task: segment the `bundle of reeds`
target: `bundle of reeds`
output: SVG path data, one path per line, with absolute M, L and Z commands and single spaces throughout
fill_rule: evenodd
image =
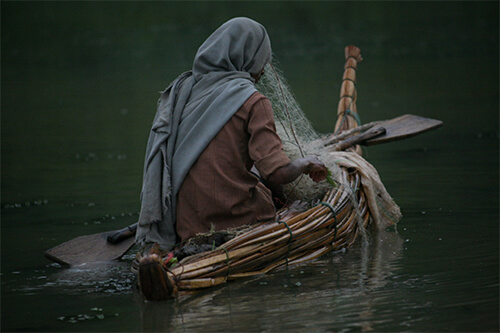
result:
M 356 101 L 357 97 L 356 84 L 356 78 L 357 64 L 362 61 L 362 57 L 360 53 L 360 49 L 356 46 L 350 45 L 345 48 L 345 55 L 346 61 L 344 67 L 344 71 L 340 94 L 340 98 L 337 111 L 338 118 L 335 127 L 334 134 L 340 134 L 341 132 L 349 130 L 361 125 L 361 123 L 357 112 Z M 361 153 L 361 147 L 357 146 L 352 150 Z

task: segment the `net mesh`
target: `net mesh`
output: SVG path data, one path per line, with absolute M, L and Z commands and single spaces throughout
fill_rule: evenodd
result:
M 265 69 L 265 73 L 259 82 L 258 87 L 259 91 L 269 99 L 273 107 L 277 133 L 280 137 L 283 143 L 284 150 L 287 155 L 292 161 L 305 156 L 316 156 L 327 166 L 333 179 L 340 184 L 340 169 L 330 155 L 325 153 L 322 149 L 322 144 L 321 135 L 315 130 L 298 103 L 276 60 L 274 58 L 272 63 L 267 65 Z M 289 201 L 300 200 L 309 201 L 315 198 L 321 197 L 331 185 L 327 182 L 315 183 L 307 176 L 302 175 L 293 182 L 283 186 L 284 196 L 284 200 Z
M 304 145 L 321 137 L 314 129 L 310 122 L 306 117 L 284 77 L 283 72 L 279 69 L 279 65 L 275 59 L 272 63 L 267 65 L 265 72 L 260 81 L 258 87 L 261 93 L 267 97 L 272 102 L 277 129 L 281 132 L 280 135 L 282 141 L 295 146 L 300 150 L 297 141 L 298 140 L 300 145 Z

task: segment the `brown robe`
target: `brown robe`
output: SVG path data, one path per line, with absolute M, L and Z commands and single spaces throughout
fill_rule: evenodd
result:
M 285 154 L 281 141 L 276 131 L 271 104 L 265 96 L 256 92 L 245 102 L 208 145 L 188 172 L 178 193 L 176 231 L 182 242 L 200 233 L 206 233 L 212 229 L 221 230 L 275 218 L 275 209 L 271 193 L 250 170 L 254 163 L 262 178 L 266 178 L 279 168 L 291 162 Z

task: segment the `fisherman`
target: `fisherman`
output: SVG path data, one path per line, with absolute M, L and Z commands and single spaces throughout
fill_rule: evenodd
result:
M 274 219 L 276 211 L 271 192 L 260 179 L 273 186 L 291 182 L 302 174 L 308 174 L 316 183 L 326 178 L 327 169 L 316 157 L 306 157 L 291 162 L 284 152 L 281 141 L 276 131 L 270 100 L 257 91 L 255 85 L 264 73 L 264 67 L 270 62 L 272 53 L 269 36 L 262 25 L 248 18 L 234 18 L 220 26 L 199 48 L 194 60 L 192 70 L 181 74 L 161 95 L 147 145 L 141 200 L 141 208 L 136 238 L 137 243 L 143 245 L 157 243 L 162 249 L 169 250 L 175 245 L 199 234 Z M 251 171 L 252 167 L 258 171 L 259 177 Z

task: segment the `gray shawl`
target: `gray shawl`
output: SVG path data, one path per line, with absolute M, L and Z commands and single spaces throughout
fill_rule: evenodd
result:
M 234 18 L 221 26 L 200 46 L 194 60 L 192 71 L 181 74 L 161 95 L 147 145 L 141 196 L 141 208 L 136 238 L 137 244 L 158 243 L 163 249 L 171 249 L 177 240 L 175 229 L 177 194 L 188 171 L 209 143 L 247 99 L 256 91 L 254 80 L 250 75 L 259 73 L 271 59 L 271 47 L 269 38 L 264 27 L 258 23 L 247 18 Z

